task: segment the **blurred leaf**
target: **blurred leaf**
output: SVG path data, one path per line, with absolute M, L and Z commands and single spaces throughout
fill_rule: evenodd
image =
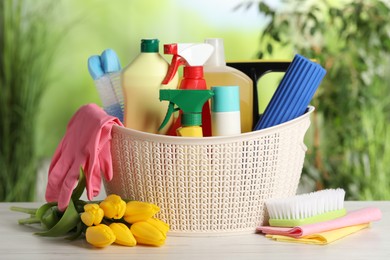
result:
M 0 115 L 0 163 L 1 167 L 0 178 L 0 201 L 29 201 L 34 200 L 36 181 L 36 176 L 38 167 L 36 136 L 36 123 L 41 99 L 46 89 L 48 81 L 47 69 L 51 64 L 55 47 L 55 37 L 52 31 L 54 22 L 53 11 L 58 2 L 43 0 L 34 3 L 24 0 L 1 0 L 0 5 Z
M 265 14 L 266 15 L 271 15 L 275 12 L 269 7 L 270 6 L 264 3 L 265 2 L 260 2 L 259 5 L 259 11 Z
M 233 9 L 233 11 L 236 11 L 243 8 L 247 10 L 251 8 L 253 6 L 253 2 L 249 1 L 245 1 L 247 2 L 242 2 L 236 5 Z
M 271 44 L 267 44 L 267 50 L 268 54 L 272 54 L 273 48 Z

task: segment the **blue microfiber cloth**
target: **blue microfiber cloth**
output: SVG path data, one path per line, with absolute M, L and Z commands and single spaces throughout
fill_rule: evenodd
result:
M 298 117 L 304 114 L 314 94 L 326 73 L 326 70 L 324 69 L 318 64 L 309 60 L 301 55 L 297 54 L 294 58 L 287 70 L 272 98 L 265 110 L 263 115 L 256 125 L 254 130 L 258 130 L 274 126 L 288 121 Z

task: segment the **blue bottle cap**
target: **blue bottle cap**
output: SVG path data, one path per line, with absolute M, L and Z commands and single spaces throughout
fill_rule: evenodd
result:
M 231 112 L 240 111 L 240 103 L 239 86 L 213 86 L 211 89 L 214 93 L 212 100 L 211 108 L 212 112 Z

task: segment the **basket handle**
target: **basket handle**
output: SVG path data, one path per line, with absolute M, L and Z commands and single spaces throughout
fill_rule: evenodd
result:
M 310 118 L 311 117 L 307 117 L 302 124 L 302 131 L 300 131 L 300 137 L 298 139 L 299 144 L 304 152 L 306 152 L 308 149 L 304 142 L 304 138 L 306 133 L 309 128 L 311 123 Z
M 278 60 L 272 61 L 274 60 L 254 60 L 252 61 L 227 62 L 227 65 L 234 68 L 239 70 L 245 74 L 252 79 L 253 83 L 253 121 L 252 130 L 254 125 L 258 122 L 260 118 L 258 106 L 258 91 L 257 87 L 258 81 L 261 77 L 269 73 L 274 72 L 286 72 L 292 60 L 286 60 L 282 61 Z

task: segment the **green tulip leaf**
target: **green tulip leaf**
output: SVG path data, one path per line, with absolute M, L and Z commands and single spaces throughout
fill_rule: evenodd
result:
M 43 204 L 42 206 L 37 209 L 35 214 L 37 218 L 41 219 L 46 212 L 47 211 L 51 208 L 57 205 L 58 204 L 54 202 L 50 202 L 50 203 Z
M 80 221 L 79 213 L 77 211 L 72 200 L 70 200 L 69 204 L 63 215 L 59 221 L 50 229 L 46 231 L 42 232 L 35 233 L 36 235 L 52 237 L 64 236 L 65 235 L 70 231 L 75 228 Z
M 83 232 L 85 228 L 85 226 L 81 221 L 77 224 L 75 233 L 65 239 L 67 239 L 72 241 L 74 240 L 81 236 L 81 235 Z
M 80 173 L 78 181 L 78 185 L 76 187 L 73 191 L 72 196 L 72 200 L 75 201 L 79 200 L 84 191 L 84 190 L 86 186 L 86 180 L 84 171 L 82 167 L 80 167 Z
M 48 230 L 55 226 L 60 220 L 59 213 L 57 207 L 55 207 L 55 206 L 48 209 L 40 219 L 41 219 L 41 222 Z

